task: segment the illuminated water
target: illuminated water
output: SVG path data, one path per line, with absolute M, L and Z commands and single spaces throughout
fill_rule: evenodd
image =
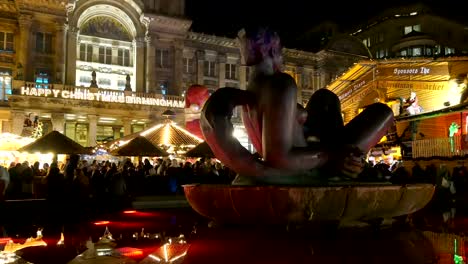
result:
M 214 225 L 188 208 L 181 209 L 150 211 L 129 210 L 72 225 L 65 226 L 65 245 L 56 245 L 61 236 L 49 234 L 47 228 L 46 217 L 38 211 L 33 211 L 29 214 L 22 214 L 16 222 L 11 222 L 5 226 L 5 232 L 16 243 L 23 244 L 28 237 L 35 237 L 37 229 L 44 226 L 43 237 L 48 246 L 28 247 L 15 252 L 24 261 L 15 263 L 68 263 L 80 254 L 83 259 L 88 253 L 87 246 L 94 244 L 96 252 L 103 255 L 86 260 L 91 262 L 72 262 L 76 263 L 120 263 L 124 256 L 129 262 L 124 263 L 185 263 L 193 264 L 202 263 L 454 263 L 454 259 L 460 262 L 465 255 L 463 235 L 459 235 L 465 228 L 465 218 L 458 218 L 455 226 L 457 230 L 443 232 L 438 218 L 427 218 L 427 222 L 419 229 L 413 227 L 397 225 L 383 228 L 377 231 L 369 228 L 361 228 L 337 230 L 330 226 L 311 227 L 283 226 L 218 226 Z M 107 227 L 112 236 L 113 241 L 112 252 L 104 246 L 97 251 L 99 238 L 103 236 Z M 0 264 L 3 258 L 0 254 Z

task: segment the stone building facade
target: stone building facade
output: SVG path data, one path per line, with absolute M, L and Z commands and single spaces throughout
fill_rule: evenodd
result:
M 368 48 L 375 59 L 402 57 L 436 57 L 443 56 L 464 55 L 468 54 L 468 31 L 466 25 L 447 17 L 439 16 L 436 11 L 423 4 L 403 6 L 391 9 L 385 10 L 378 16 L 370 20 L 365 24 L 358 26 L 351 34 L 361 40 Z
M 185 2 L 181 0 L 13 0 L 0 2 L 0 131 L 20 134 L 26 117 L 37 116 L 44 125 L 44 129 L 62 131 L 68 136 L 84 145 L 92 145 L 99 141 L 115 138 L 144 129 L 148 125 L 162 121 L 161 113 L 170 108 L 176 113 L 175 121 L 183 123 L 184 92 L 192 84 L 204 84 L 212 91 L 220 87 L 229 86 L 245 89 L 250 69 L 240 64 L 238 47 L 234 39 L 202 34 L 190 31 L 191 21 L 184 16 Z M 284 49 L 285 70 L 295 78 L 299 87 L 298 101 L 304 103 L 316 89 L 323 87 L 364 55 L 347 51 L 346 47 L 362 44 L 338 39 L 326 49 L 316 53 L 290 49 Z

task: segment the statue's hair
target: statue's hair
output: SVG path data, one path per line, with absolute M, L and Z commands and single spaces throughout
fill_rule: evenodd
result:
M 261 28 L 251 28 L 243 29 L 239 32 L 239 36 L 244 36 L 249 41 L 252 48 L 257 52 L 263 56 L 270 56 L 272 57 L 281 56 L 281 48 L 282 48 L 279 35 L 275 32 L 267 28 L 259 27 Z

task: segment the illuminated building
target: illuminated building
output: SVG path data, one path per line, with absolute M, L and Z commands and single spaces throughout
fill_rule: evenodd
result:
M 360 39 L 368 48 L 373 57 L 377 59 L 400 57 L 433 57 L 455 55 L 468 54 L 468 31 L 464 25 L 449 17 L 444 17 L 437 14 L 437 10 L 432 10 L 427 6 L 420 4 L 416 5 L 403 6 L 383 11 L 380 15 L 357 27 L 351 35 Z
M 171 108 L 176 114 L 174 121 L 180 124 L 184 119 L 184 91 L 192 84 L 203 84 L 212 91 L 222 86 L 246 87 L 250 69 L 240 65 L 238 47 L 234 39 L 190 32 L 191 21 L 184 16 L 185 0 L 76 0 L 72 1 L 56 0 L 17 0 L 1 2 L 0 10 L 0 131 L 21 134 L 27 116 L 38 117 L 43 126 L 43 134 L 53 130 L 60 131 L 84 146 L 93 146 L 97 142 L 114 139 L 145 129 L 148 125 L 162 122 L 162 113 Z M 333 45 L 328 49 L 315 53 L 285 48 L 286 71 L 297 80 L 300 91 L 298 101 L 308 98 L 313 91 L 324 86 L 333 78 L 363 56 L 344 52 Z M 351 45 L 363 45 L 359 42 Z

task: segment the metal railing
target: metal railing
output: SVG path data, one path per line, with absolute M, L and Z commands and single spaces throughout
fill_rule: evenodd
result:
M 435 138 L 419 140 L 412 141 L 412 157 L 415 158 L 446 157 L 450 157 L 463 156 L 468 154 L 468 149 L 464 149 L 464 136 L 453 136 L 455 137 Z

